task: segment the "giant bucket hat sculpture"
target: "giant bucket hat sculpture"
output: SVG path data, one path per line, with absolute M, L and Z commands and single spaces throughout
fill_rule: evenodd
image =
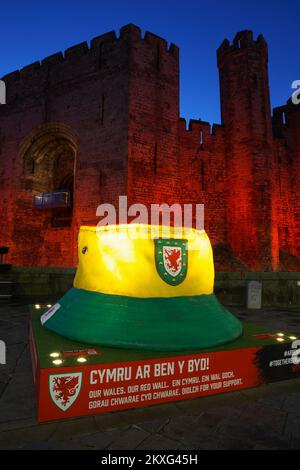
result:
M 111 347 L 156 350 L 185 350 L 217 346 L 236 339 L 242 332 L 241 322 L 219 303 L 213 292 L 214 280 L 214 270 L 212 248 L 208 237 L 204 230 L 174 228 L 136 224 L 96 227 L 84 226 L 80 228 L 78 244 L 79 262 L 73 286 L 52 308 L 42 315 L 41 322 L 48 329 L 65 337 L 82 342 Z

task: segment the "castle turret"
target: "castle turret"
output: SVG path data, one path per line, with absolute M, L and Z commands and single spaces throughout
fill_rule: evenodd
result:
M 228 240 L 235 254 L 253 270 L 268 270 L 277 268 L 278 260 L 278 242 L 276 204 L 274 197 L 274 168 L 272 131 L 270 107 L 268 69 L 268 51 L 266 42 L 261 35 L 255 40 L 251 31 L 241 31 L 235 37 L 232 44 L 226 39 L 217 51 L 218 65 L 220 77 L 220 90 L 222 122 L 226 137 L 226 163 L 228 187 L 227 192 L 227 232 Z

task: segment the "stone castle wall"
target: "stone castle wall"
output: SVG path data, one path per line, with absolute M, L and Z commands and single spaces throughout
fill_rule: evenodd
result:
M 148 31 L 143 37 L 138 26 L 129 25 L 122 28 L 119 35 L 111 32 L 51 56 L 4 77 L 7 88 L 7 104 L 0 107 L 0 217 L 3 222 L 0 227 L 0 245 L 10 246 L 8 261 L 17 266 L 70 267 L 76 265 L 77 236 L 79 225 L 97 224 L 96 208 L 101 203 L 117 203 L 118 195 L 128 195 L 128 203 L 181 203 L 205 203 L 205 227 L 215 248 L 218 267 L 222 270 L 297 270 L 300 256 L 300 206 L 297 192 L 300 182 L 300 109 L 290 103 L 274 110 L 272 118 L 270 109 L 267 44 L 261 35 L 255 40 L 250 30 L 237 33 L 232 43 L 225 39 L 217 52 L 220 81 L 222 125 L 192 120 L 187 124 L 179 115 L 179 49 Z M 36 208 L 33 203 L 35 194 L 68 189 L 72 195 L 72 208 Z

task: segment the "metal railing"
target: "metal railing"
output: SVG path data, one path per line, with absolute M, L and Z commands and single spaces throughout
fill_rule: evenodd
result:
M 34 207 L 38 209 L 66 208 L 71 206 L 71 202 L 70 191 L 64 190 L 57 190 L 57 191 L 38 193 L 34 196 Z

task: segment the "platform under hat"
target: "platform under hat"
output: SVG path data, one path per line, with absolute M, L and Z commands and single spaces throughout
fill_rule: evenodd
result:
M 135 224 L 117 226 L 91 227 L 84 226 L 80 228 L 78 245 L 79 263 L 73 286 L 57 303 L 41 316 L 41 322 L 48 329 L 62 336 L 81 342 L 111 347 L 156 350 L 183 350 L 205 348 L 220 345 L 234 340 L 242 334 L 242 326 L 238 319 L 220 304 L 213 292 L 214 280 L 214 270 L 212 248 L 208 237 L 204 230 L 174 228 Z

